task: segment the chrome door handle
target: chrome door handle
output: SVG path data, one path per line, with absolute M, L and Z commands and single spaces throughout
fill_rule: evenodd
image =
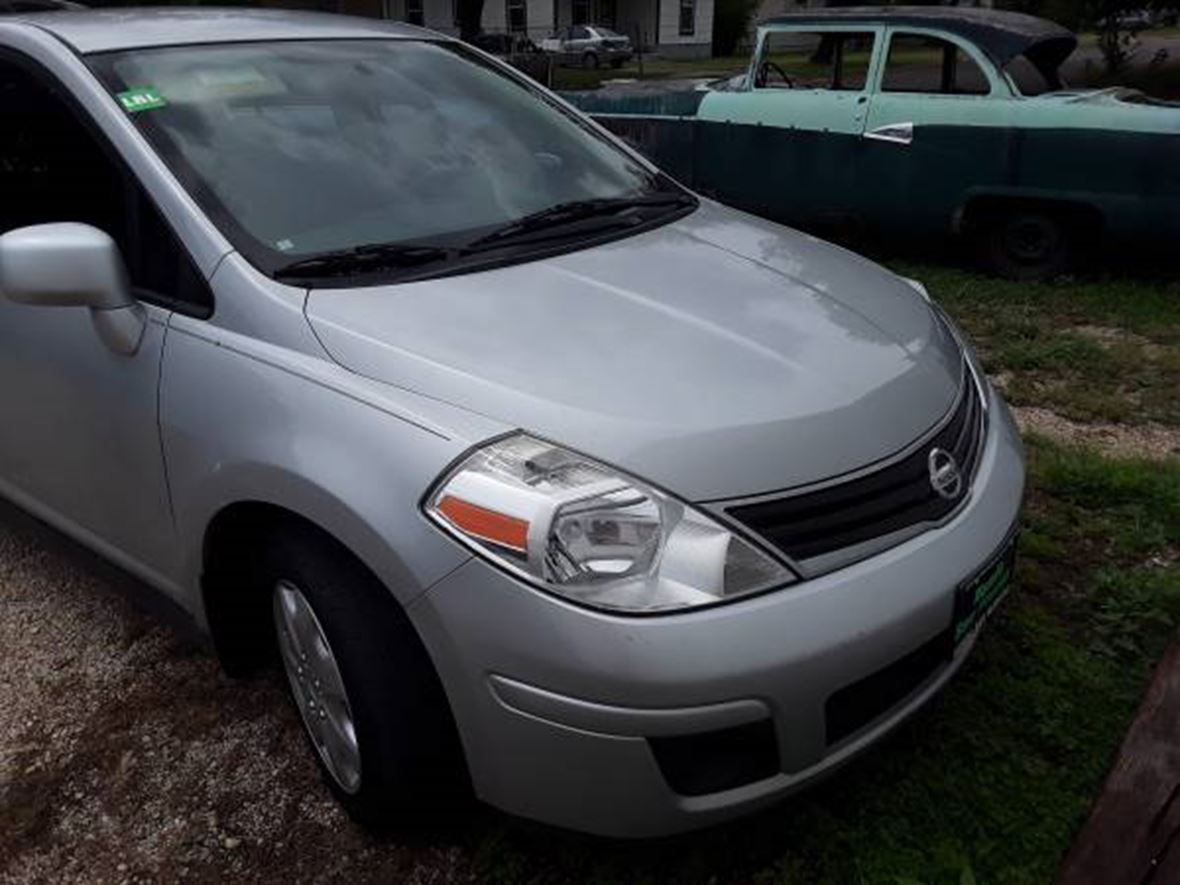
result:
M 903 122 L 883 125 L 865 132 L 863 137 L 869 139 L 904 145 L 911 145 L 914 135 L 914 124 L 910 122 Z

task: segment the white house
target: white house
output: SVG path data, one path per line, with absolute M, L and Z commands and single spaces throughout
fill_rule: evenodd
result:
M 667 57 L 699 57 L 711 54 L 714 0 L 483 0 L 482 29 L 489 33 L 523 33 L 537 42 L 572 24 L 600 24 L 627 35 L 654 53 Z M 451 34 L 458 34 L 457 0 L 336 0 L 331 5 L 341 12 L 406 21 Z

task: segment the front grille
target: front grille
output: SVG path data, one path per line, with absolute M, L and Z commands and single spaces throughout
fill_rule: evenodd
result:
M 844 482 L 838 482 L 813 490 L 726 508 L 726 513 L 801 564 L 860 545 L 863 551 L 872 541 L 892 536 L 899 542 L 905 530 L 940 521 L 954 511 L 967 496 L 983 440 L 983 414 L 979 391 L 970 374 L 966 371 L 958 400 L 947 417 L 930 436 L 898 460 Z M 929 462 L 931 451 L 936 448 L 949 452 L 957 463 L 962 480 L 960 493 L 952 498 L 943 497 L 933 487 Z

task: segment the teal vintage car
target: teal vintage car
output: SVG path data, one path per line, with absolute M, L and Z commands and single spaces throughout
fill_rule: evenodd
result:
M 1075 255 L 1114 239 L 1180 244 L 1180 106 L 1127 89 L 1071 90 L 1063 85 L 1058 69 L 1078 44 L 1073 33 L 1048 21 L 1013 12 L 939 7 L 811 9 L 762 22 L 748 71 L 736 77 L 696 88 L 655 93 L 633 86 L 565 96 L 631 142 L 688 185 L 742 209 L 821 232 L 874 230 L 913 238 L 949 234 L 969 236 L 995 271 L 1014 278 L 1040 278 L 1059 273 Z

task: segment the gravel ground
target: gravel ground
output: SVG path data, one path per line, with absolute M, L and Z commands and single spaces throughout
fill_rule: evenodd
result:
M 452 882 L 473 878 L 464 838 L 434 834 L 416 842 L 384 842 L 360 832 L 338 809 L 321 782 L 277 674 L 234 683 L 222 676 L 213 658 L 181 630 L 142 608 L 148 591 L 26 517 L 0 505 L 0 883 L 194 881 L 234 879 Z
M 1022 432 L 1038 433 L 1060 442 L 1089 446 L 1108 456 L 1158 459 L 1180 456 L 1180 428 L 1156 423 L 1137 425 L 1075 422 L 1048 409 L 1037 407 L 1013 407 L 1013 415 Z

